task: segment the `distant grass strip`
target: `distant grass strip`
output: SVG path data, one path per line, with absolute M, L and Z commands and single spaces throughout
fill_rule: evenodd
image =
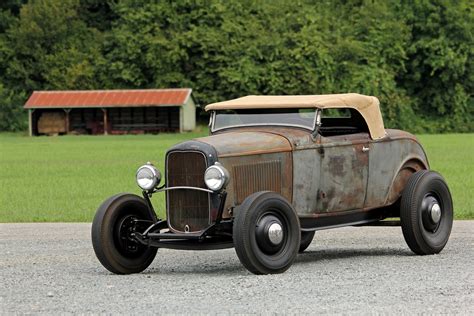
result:
M 91 136 L 29 137 L 18 134 L 0 134 L 0 222 L 87 222 L 92 220 L 95 211 L 105 198 L 120 192 L 141 193 L 135 182 L 135 172 L 138 166 L 148 161 L 155 163 L 160 170 L 164 170 L 164 153 L 173 144 L 193 138 L 207 135 L 206 131 L 194 133 L 129 136 Z M 432 169 L 439 171 L 447 180 L 454 198 L 456 219 L 474 219 L 474 204 L 472 194 L 474 187 L 474 134 L 450 134 L 448 135 L 423 135 L 419 137 L 427 152 Z M 164 196 L 161 192 L 153 197 L 154 204 L 162 217 L 164 213 Z
M 135 173 L 137 168 L 148 161 L 153 162 L 160 170 L 164 170 L 164 153 L 171 145 L 196 137 L 205 136 L 207 132 L 200 133 L 127 136 L 72 136 L 50 137 L 27 137 L 11 135 L 0 135 L 0 181 L 1 185 L 0 222 L 80 222 L 91 221 L 98 206 L 109 196 L 122 192 L 142 193 L 135 183 Z M 163 193 L 154 195 L 153 200 L 158 209 L 162 209 L 164 198 Z
M 474 134 L 442 134 L 438 135 L 419 135 L 418 137 L 424 148 L 426 150 L 431 169 L 440 172 L 447 182 L 450 190 L 453 197 L 455 217 L 457 219 L 474 219 Z

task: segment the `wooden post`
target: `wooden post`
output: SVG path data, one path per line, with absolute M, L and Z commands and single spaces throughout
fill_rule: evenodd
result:
M 177 109 L 179 109 L 179 132 L 182 133 L 184 132 L 184 128 L 185 114 L 184 108 L 185 107 L 181 106 Z
M 69 111 L 70 113 L 71 109 L 62 109 L 65 111 L 66 117 L 65 115 L 66 130 L 66 134 L 69 134 L 70 128 Z
M 108 135 L 107 128 L 108 130 L 108 115 L 107 110 L 106 108 L 102 108 L 103 114 L 103 121 L 104 135 Z
M 33 110 L 29 109 L 28 111 L 29 127 L 29 136 L 33 136 L 33 119 L 32 121 Z

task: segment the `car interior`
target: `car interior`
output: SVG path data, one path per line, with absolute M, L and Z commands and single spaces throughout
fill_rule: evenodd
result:
M 334 136 L 351 134 L 362 133 L 369 133 L 369 130 L 367 124 L 361 114 L 355 109 L 342 108 L 340 109 L 326 109 L 322 110 L 321 121 L 321 125 L 319 128 L 319 132 L 323 137 Z

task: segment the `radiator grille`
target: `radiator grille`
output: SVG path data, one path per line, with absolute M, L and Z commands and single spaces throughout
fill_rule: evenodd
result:
M 191 232 L 199 231 L 208 227 L 210 223 L 209 206 L 209 194 L 205 192 L 194 190 L 171 190 L 167 192 L 168 221 L 171 228 L 177 231 L 185 232 L 185 226 L 188 225 Z M 204 173 L 207 167 L 206 157 L 201 152 L 170 152 L 167 157 L 167 187 L 182 186 L 189 186 L 194 187 L 207 188 L 204 182 Z
M 253 193 L 260 191 L 273 191 L 281 194 L 282 189 L 281 168 L 281 162 L 278 160 L 273 160 L 271 161 L 267 161 L 250 164 L 234 165 L 233 168 L 234 181 L 233 179 L 234 195 L 235 193 L 234 199 L 237 204 L 241 204 L 246 197 Z

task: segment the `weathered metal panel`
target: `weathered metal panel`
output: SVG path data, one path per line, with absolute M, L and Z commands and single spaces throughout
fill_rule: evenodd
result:
M 308 130 L 297 128 L 292 127 L 272 126 L 262 126 L 260 127 L 245 127 L 237 129 L 240 132 L 256 132 L 261 133 L 272 134 L 280 136 L 287 139 L 293 150 L 297 147 L 313 144 L 314 142 L 310 132 Z M 212 135 L 220 135 L 227 134 L 231 131 L 219 131 Z M 237 133 L 234 129 L 233 133 Z
M 229 171 L 231 180 L 227 187 L 227 198 L 224 209 L 223 218 L 230 217 L 229 210 L 233 207 L 237 206 L 249 195 L 255 192 L 268 190 L 280 193 L 284 197 L 291 202 L 293 189 L 292 180 L 292 156 L 291 152 L 276 153 L 219 158 L 219 162 Z
M 224 157 L 252 155 L 276 152 L 284 152 L 291 151 L 291 146 L 287 139 L 284 137 L 270 133 L 262 132 L 245 132 L 241 131 L 239 132 L 233 131 L 235 132 L 227 132 L 197 139 L 199 141 L 212 145 L 217 150 L 219 157 L 224 158 Z
M 321 156 L 316 148 L 309 148 L 311 149 L 296 150 L 293 154 L 293 159 L 294 163 L 293 170 L 293 201 L 292 203 L 295 210 L 299 215 L 308 215 L 317 212 L 318 190 L 320 184 Z
M 248 164 L 243 164 L 233 165 L 234 198 L 235 204 L 241 204 L 247 196 L 255 192 L 264 191 L 273 191 L 281 194 L 282 188 L 281 160 L 270 160 L 268 161 L 264 161 Z
M 392 182 L 389 192 L 388 197 L 385 204 L 391 204 L 397 201 L 397 200 L 401 195 L 410 177 L 416 172 L 420 170 L 428 169 L 426 165 L 419 159 L 414 158 L 409 160 L 405 162 Z
M 317 211 L 321 213 L 324 212 L 338 212 L 348 210 L 363 208 L 366 191 L 368 175 L 369 157 L 367 152 L 363 152 L 362 147 L 366 144 L 342 144 L 338 146 L 328 146 L 323 144 L 321 150 L 323 151 L 321 161 L 321 173 L 319 189 L 317 196 Z M 340 136 L 332 137 L 337 143 Z
M 294 207 L 300 216 L 309 216 L 321 213 L 338 212 L 362 208 L 364 203 L 368 176 L 368 165 L 369 159 L 368 152 L 364 152 L 362 148 L 367 145 L 370 140 L 367 133 L 361 133 L 347 135 L 327 137 L 321 137 L 312 143 L 306 143 L 297 147 L 293 154 L 294 166 Z
M 421 146 L 413 135 L 402 131 L 394 130 L 387 130 L 387 137 L 379 141 L 373 141 L 370 146 L 369 179 L 365 207 L 375 207 L 388 204 L 394 202 L 394 197 L 389 197 L 393 182 L 398 186 L 396 194 L 397 198 L 403 187 L 403 182 L 399 182 L 395 181 L 397 175 L 402 168 L 404 164 L 413 159 L 415 159 L 423 164 L 422 168 L 428 168 L 428 163 L 424 152 Z M 407 173 L 402 179 L 405 183 L 410 174 Z
M 279 160 L 281 168 L 281 194 L 291 202 L 299 215 L 303 217 L 315 217 L 380 207 L 394 202 L 399 195 L 411 173 L 421 168 L 428 168 L 428 162 L 422 148 L 412 134 L 396 130 L 387 130 L 387 137 L 381 140 L 371 140 L 367 133 L 362 133 L 325 137 L 318 136 L 314 139 L 309 131 L 280 127 L 276 128 L 256 127 L 223 132 L 198 140 L 212 145 L 217 149 L 220 162 L 231 172 L 232 180 L 227 189 L 229 193 L 225 208 L 224 217 L 230 216 L 227 210 L 237 205 L 249 194 L 257 191 L 275 181 L 274 173 L 267 170 L 272 161 Z M 400 171 L 403 165 L 412 159 L 416 162 L 410 164 L 408 172 Z M 268 189 L 276 192 L 275 186 Z

